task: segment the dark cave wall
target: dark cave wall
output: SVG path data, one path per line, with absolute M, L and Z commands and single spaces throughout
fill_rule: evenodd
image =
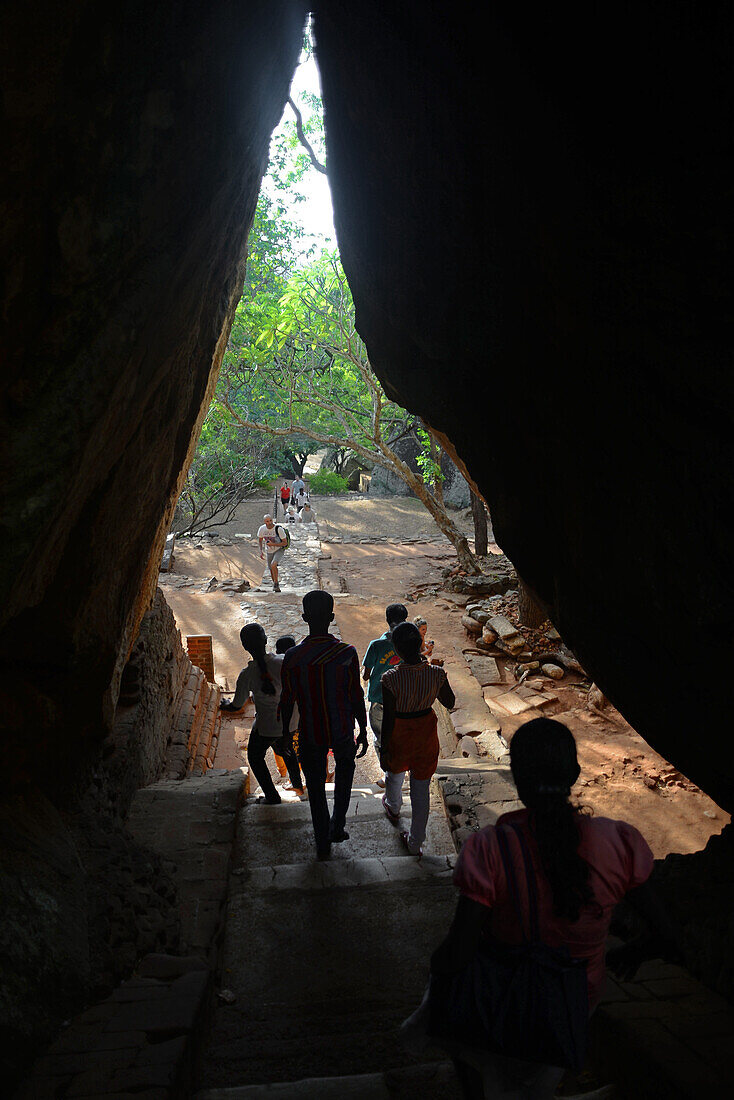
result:
M 0 570 L 0 733 L 3 761 L 0 807 L 0 894 L 4 900 L 0 946 L 0 1071 L 7 1088 L 60 1022 L 125 975 L 146 950 L 175 949 L 175 919 L 166 875 L 125 835 L 123 818 L 136 787 L 155 778 L 164 755 L 180 671 L 180 648 L 170 610 L 154 596 L 162 547 L 181 478 L 208 406 L 243 276 L 246 234 L 254 211 L 272 130 L 280 116 L 301 43 L 305 6 L 288 0 L 131 2 L 113 7 L 78 0 L 57 4 L 32 2 L 4 4 L 0 56 L 4 150 L 0 229 L 4 369 L 0 378 L 0 532 L 3 548 Z M 151 865 L 145 903 L 166 913 L 164 940 L 144 943 L 127 891 Z M 140 703 L 115 713 L 120 676 L 132 650 L 141 671 Z
M 602 689 L 649 742 L 730 810 L 734 804 L 734 768 L 727 721 L 732 599 L 726 527 L 732 506 L 731 79 L 732 12 L 727 5 L 640 4 L 492 7 L 479 28 L 474 6 L 377 2 L 355 8 L 326 0 L 317 4 L 315 34 L 324 92 L 328 154 L 340 248 L 373 364 L 392 397 L 446 434 L 488 503 L 497 539 Z M 705 657 L 710 677 L 688 677 L 685 665 L 691 642 Z
M 10 154 L 5 163 L 2 224 L 4 353 L 0 526 L 2 541 L 0 648 L 4 737 L 13 739 L 13 763 L 3 778 L 42 780 L 57 796 L 69 777 L 63 735 L 70 733 L 91 751 L 109 729 L 121 670 L 154 591 L 160 554 L 181 475 L 207 408 L 243 276 L 245 242 L 267 157 L 270 133 L 280 117 L 300 45 L 305 6 L 288 0 L 130 3 L 112 7 L 79 0 L 62 4 L 16 2 L 3 7 L 2 104 Z

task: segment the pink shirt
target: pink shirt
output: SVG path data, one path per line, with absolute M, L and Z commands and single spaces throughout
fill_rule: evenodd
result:
M 543 942 L 554 948 L 565 944 L 573 958 L 587 959 L 590 1007 L 594 1007 L 602 993 L 605 975 L 604 952 L 613 909 L 627 892 L 646 881 L 653 869 L 653 854 L 641 834 L 627 822 L 579 815 L 580 840 L 579 853 L 590 866 L 590 882 L 596 903 L 585 906 L 578 921 L 573 923 L 554 915 L 550 885 L 541 870 L 538 852 L 528 822 L 528 811 L 524 809 L 503 815 L 496 824 L 515 822 L 522 826 L 536 873 L 538 892 L 539 932 Z M 522 935 L 506 881 L 495 826 L 488 826 L 466 840 L 460 852 L 454 874 L 454 882 L 461 894 L 492 909 L 488 931 L 494 938 L 511 943 L 522 943 Z M 525 874 L 518 838 L 508 831 L 509 848 L 515 869 L 522 911 L 527 932 L 528 903 Z

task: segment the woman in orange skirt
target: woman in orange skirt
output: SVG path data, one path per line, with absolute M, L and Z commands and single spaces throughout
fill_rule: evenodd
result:
M 402 802 L 402 789 L 405 772 L 410 772 L 411 822 L 410 831 L 401 831 L 401 838 L 409 854 L 421 856 L 430 806 L 430 780 L 437 767 L 439 752 L 436 715 L 432 705 L 437 699 L 450 710 L 456 702 L 444 668 L 429 664 L 421 655 L 422 641 L 420 632 L 414 624 L 405 622 L 396 627 L 391 634 L 394 646 L 401 663 L 384 673 L 381 681 L 384 707 L 380 761 L 386 773 L 383 806 L 391 824 L 398 825 Z

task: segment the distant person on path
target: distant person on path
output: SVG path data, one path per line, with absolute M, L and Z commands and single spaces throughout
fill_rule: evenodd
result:
M 301 522 L 306 523 L 316 523 L 316 514 L 313 510 L 308 499 L 302 509 L 299 517 Z
M 382 686 L 384 708 L 380 761 L 386 772 L 386 790 L 382 800 L 385 811 L 392 824 L 398 825 L 402 802 L 402 788 L 406 770 L 410 775 L 411 825 L 409 831 L 401 831 L 400 836 L 408 852 L 421 858 L 430 806 L 430 780 L 437 768 L 439 752 L 436 714 L 432 708 L 437 697 L 449 710 L 456 703 L 445 670 L 429 664 L 421 656 L 421 636 L 415 624 L 404 622 L 393 629 L 392 640 L 401 663 L 383 674 Z
M 398 664 L 400 659 L 396 653 L 392 637 L 392 631 L 398 625 L 406 621 L 408 613 L 406 607 L 398 602 L 388 606 L 385 613 L 388 626 L 388 630 L 378 638 L 371 641 L 363 659 L 363 680 L 368 681 L 369 720 L 373 735 L 373 741 L 376 753 L 380 757 L 381 736 L 383 713 L 382 676 L 385 671 Z M 378 780 L 378 786 L 385 787 L 385 778 Z
M 329 626 L 334 617 L 332 596 L 323 590 L 312 590 L 303 597 L 303 618 L 310 628 L 308 637 L 285 654 L 282 675 L 281 719 L 285 736 L 289 730 L 293 707 L 297 702 L 300 714 L 299 758 L 306 779 L 318 859 L 329 859 L 331 844 L 349 839 L 344 827 L 349 804 L 356 757 L 362 757 L 367 749 L 366 714 L 359 676 L 359 665 L 356 650 L 329 633 Z M 330 820 L 325 790 L 327 759 L 331 747 L 335 760 L 335 783 L 333 813 Z M 359 751 L 355 753 L 354 720 L 360 726 L 357 741 Z
M 279 526 L 274 523 L 272 516 L 265 515 L 263 524 L 259 529 L 257 535 L 259 543 L 261 560 L 265 556 L 263 550 L 264 546 L 267 555 L 266 560 L 273 583 L 273 591 L 280 593 L 278 566 L 283 557 L 287 541 L 285 534 Z
M 305 490 L 305 484 L 300 475 L 292 482 L 291 489 L 291 503 L 295 505 L 298 493 Z
M 295 507 L 290 504 L 286 510 L 285 518 L 285 522 L 289 524 L 294 524 L 300 522 L 300 516 L 296 512 Z
M 300 513 L 304 507 L 308 502 L 308 494 L 306 488 L 302 484 L 302 486 L 295 495 L 295 505 L 298 512 Z
M 653 854 L 641 834 L 630 823 L 586 815 L 568 800 L 579 773 L 575 740 L 569 728 L 554 719 L 536 718 L 518 729 L 510 742 L 511 767 L 519 798 L 527 807 L 501 815 L 497 823 L 472 834 L 461 847 L 453 880 L 461 893 L 449 935 L 433 954 L 430 973 L 439 980 L 481 964 L 483 943 L 518 945 L 532 925 L 525 855 L 534 874 L 537 897 L 535 907 L 540 942 L 550 948 L 566 948 L 571 958 L 585 961 L 589 1012 L 601 998 L 605 977 L 605 948 L 613 909 L 625 897 L 642 918 L 648 931 L 637 941 L 612 950 L 607 957 L 610 967 L 629 980 L 645 957 L 675 957 L 674 934 L 662 906 L 647 883 L 653 867 Z M 448 1049 L 452 1053 L 465 1097 L 471 1100 L 500 1097 L 552 1098 L 564 1069 L 534 1061 L 530 1036 L 526 1036 L 527 1061 L 449 1040 Z M 513 872 L 518 889 L 515 898 L 506 878 L 505 859 Z M 539 988 L 540 1002 L 547 1011 L 549 994 Z M 481 1011 L 481 984 L 472 1011 Z M 406 1025 L 418 1024 L 421 1008 Z M 475 980 L 470 969 L 466 981 Z
M 293 791 L 300 796 L 304 796 L 304 784 L 302 780 L 296 787 L 293 782 L 284 758 L 274 751 L 277 768 L 282 778 L 288 777 L 288 781 L 282 788 L 287 791 Z M 299 719 L 298 706 L 294 705 L 290 726 L 290 735 L 296 758 L 298 754 L 298 733 Z M 276 641 L 275 648 L 276 655 L 284 655 L 287 651 L 295 646 L 296 642 L 293 636 L 280 636 Z M 296 759 L 300 780 L 300 768 Z
M 286 765 L 294 789 L 300 789 L 301 779 L 298 761 L 289 736 L 285 737 L 278 710 L 281 696 L 281 672 L 283 657 L 266 651 L 267 638 L 262 627 L 255 622 L 242 627 L 240 638 L 243 646 L 253 658 L 238 676 L 233 702 L 220 704 L 220 710 L 239 710 L 251 693 L 255 704 L 255 720 L 249 736 L 247 755 L 253 774 L 262 788 L 264 801 L 270 804 L 280 804 L 281 798 L 275 787 L 265 760 L 266 751 L 271 747 L 281 755 Z
M 284 516 L 285 516 L 291 495 L 291 490 L 286 479 L 283 480 L 279 493 Z

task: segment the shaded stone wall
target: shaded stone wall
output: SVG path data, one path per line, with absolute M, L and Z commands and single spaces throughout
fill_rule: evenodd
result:
M 170 612 L 154 599 L 159 562 L 174 502 L 209 402 L 243 278 L 246 240 L 266 162 L 270 133 L 280 117 L 301 42 L 305 5 L 289 0 L 131 2 L 115 7 L 77 0 L 59 3 L 12 0 L 3 7 L 0 71 L 4 149 L 0 240 L 4 361 L 0 389 L 3 428 L 0 434 L 0 744 L 4 761 L 0 805 L 3 919 L 0 1001 L 0 1066 L 6 1087 L 34 1047 L 90 996 L 117 980 L 144 950 L 176 947 L 171 890 L 165 871 L 127 838 L 120 822 L 135 786 L 150 781 L 160 768 L 172 700 L 182 668 Z M 116 710 L 121 676 L 137 638 L 144 650 L 137 706 Z M 157 919 L 141 923 L 141 906 Z
M 64 774 L 75 776 L 73 784 L 58 792 L 62 811 L 38 787 L 26 783 L 17 795 L 0 799 L 0 894 L 3 904 L 0 944 L 0 1075 L 7 1084 L 55 1029 L 89 1000 L 108 994 L 118 980 L 128 977 L 139 958 L 150 951 L 176 949 L 179 933 L 175 886 L 161 859 L 128 837 L 124 823 L 135 790 L 160 778 L 185 682 L 192 668 L 170 609 L 158 589 L 133 646 L 129 667 L 135 667 L 137 689 L 116 710 L 112 728 L 93 761 L 87 760 L 73 735 L 64 739 Z M 128 671 L 122 682 L 132 681 Z
M 3 744 L 12 743 L 12 780 L 23 774 L 55 790 L 74 779 L 64 772 L 63 739 L 70 735 L 92 754 L 110 726 L 122 668 L 154 590 L 162 545 L 179 484 L 208 404 L 243 278 L 245 243 L 267 157 L 269 136 L 281 113 L 300 45 L 305 6 L 288 0 L 128 3 L 115 8 L 79 0 L 56 4 L 32 2 L 6 4 L 1 64 L 4 122 L 9 143 L 3 187 L 4 353 L 3 406 L 6 417 L 0 453 L 0 529 L 4 550 L 0 578 Z
M 493 7 L 477 27 L 475 5 L 377 1 L 357 7 L 322 0 L 316 6 L 316 48 L 322 74 L 329 165 L 340 249 L 371 361 L 390 396 L 446 434 L 489 506 L 496 538 L 603 691 L 651 744 L 724 806 L 734 808 L 734 758 L 728 730 L 732 595 L 725 523 L 732 511 L 731 163 L 729 156 L 731 7 L 634 3 L 558 7 Z M 685 637 L 704 650 L 710 677 L 688 677 L 681 648 Z

